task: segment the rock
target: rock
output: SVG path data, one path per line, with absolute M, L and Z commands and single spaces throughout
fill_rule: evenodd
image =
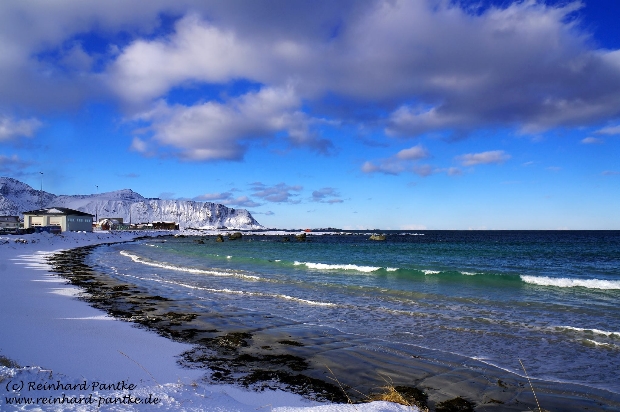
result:
M 216 238 L 216 242 L 224 242 L 224 240 L 223 235 L 219 234 L 218 234 Z
M 234 232 L 236 233 L 229 234 L 228 237 L 229 240 L 234 240 L 241 239 L 242 237 L 242 233 L 240 232 Z
M 369 240 L 380 241 L 385 241 L 386 239 L 386 235 L 382 235 L 374 234 L 369 237 Z
M 285 242 L 290 242 L 290 238 L 285 236 L 285 237 L 282 238 L 282 241 Z
M 306 233 L 303 233 L 295 235 L 296 239 L 299 241 L 305 241 L 306 239 Z

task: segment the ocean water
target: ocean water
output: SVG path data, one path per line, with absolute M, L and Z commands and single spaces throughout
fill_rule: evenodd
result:
M 246 235 L 240 240 L 218 243 L 211 237 L 159 238 L 101 247 L 92 252 L 88 263 L 109 276 L 135 284 L 157 295 L 184 302 L 200 311 L 267 313 L 263 327 L 278 318 L 337 331 L 343 335 L 394 346 L 427 348 L 439 351 L 437 356 L 457 354 L 524 376 L 519 360 L 523 361 L 531 377 L 552 382 L 571 383 L 620 393 L 620 231 L 421 231 L 414 232 L 387 232 L 387 241 L 369 241 L 369 233 L 311 234 L 304 243 L 274 235 Z

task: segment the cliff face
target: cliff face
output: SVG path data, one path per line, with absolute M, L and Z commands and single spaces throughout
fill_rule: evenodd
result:
M 247 229 L 259 229 L 263 228 L 252 216 L 247 210 L 229 208 L 223 205 L 209 202 L 181 201 L 174 200 L 148 199 L 129 189 L 92 195 L 57 195 L 37 190 L 15 179 L 0 176 L 0 215 L 14 215 L 21 216 L 23 212 L 40 208 L 53 206 L 66 207 L 95 215 L 99 218 L 122 218 L 124 222 L 138 223 L 158 221 L 173 221 L 179 223 L 181 228 L 214 228 Z

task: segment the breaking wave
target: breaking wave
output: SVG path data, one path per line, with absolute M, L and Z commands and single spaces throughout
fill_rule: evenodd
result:
M 132 254 L 126 251 L 120 251 L 120 254 L 131 259 L 136 263 L 160 268 L 169 270 L 180 271 L 189 273 L 219 276 L 232 276 L 250 280 L 263 280 L 259 276 L 243 274 L 237 272 L 231 273 L 211 270 L 207 270 L 173 265 L 167 263 L 147 261 L 140 257 Z
M 295 266 L 304 265 L 310 269 L 329 270 L 353 270 L 361 272 L 373 272 L 382 269 L 382 267 L 367 266 L 363 266 L 351 264 L 327 264 L 321 263 L 303 262 L 295 261 L 294 264 Z M 388 270 L 394 271 L 394 268 L 389 268 Z
M 612 290 L 616 289 L 620 289 L 620 281 L 616 281 L 596 279 L 585 279 L 565 278 L 541 277 L 537 276 L 521 275 L 522 281 L 531 284 L 542 286 L 551 286 L 564 288 L 581 287 L 592 289 Z
M 262 292 L 256 292 L 237 290 L 226 288 L 220 289 L 203 287 L 184 283 L 159 279 L 146 279 L 155 282 L 177 285 L 189 289 L 201 290 L 214 293 L 219 293 L 239 295 L 261 297 L 276 298 L 293 301 L 300 303 L 309 305 L 329 307 L 338 305 L 328 302 L 314 301 L 295 297 L 284 294 L 274 294 Z
M 583 333 L 589 335 L 600 335 L 608 337 L 615 337 L 620 338 L 620 332 L 606 331 L 597 329 L 581 328 L 569 326 L 558 326 L 554 328 L 557 330 L 565 330 L 575 332 Z

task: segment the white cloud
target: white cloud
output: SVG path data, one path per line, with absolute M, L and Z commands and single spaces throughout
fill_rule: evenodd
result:
M 198 196 L 193 199 L 199 201 L 218 202 L 222 202 L 229 201 L 233 196 L 232 192 L 225 192 L 221 193 L 209 193 L 201 195 Z
M 478 153 L 473 153 L 461 155 L 455 158 L 460 161 L 463 166 L 472 166 L 482 164 L 500 164 L 506 161 L 512 157 L 510 155 L 501 150 L 494 151 L 489 151 Z
M 391 135 L 413 136 L 430 131 L 453 129 L 463 133 L 474 128 L 500 125 L 519 128 L 523 132 L 536 132 L 560 125 L 578 125 L 620 114 L 620 68 L 618 52 L 592 49 L 587 36 L 581 33 L 575 20 L 566 18 L 580 8 L 579 2 L 550 6 L 534 1 L 515 2 L 505 7 L 491 7 L 478 15 L 449 2 L 416 1 L 378 2 L 352 6 L 346 3 L 339 12 L 344 20 L 336 37 L 328 37 L 322 27 L 334 15 L 324 16 L 309 24 L 302 22 L 301 14 L 310 12 L 303 4 L 286 8 L 290 20 L 252 21 L 248 11 L 236 11 L 240 15 L 232 18 L 229 9 L 211 10 L 223 19 L 212 18 L 208 22 L 198 14 L 189 14 L 178 22 L 171 36 L 150 40 L 138 40 L 125 48 L 109 70 L 110 84 L 128 101 L 147 100 L 164 95 L 170 88 L 194 82 L 223 83 L 242 77 L 277 89 L 294 79 L 300 97 L 311 100 L 332 93 L 350 99 L 350 104 L 364 105 L 371 101 L 392 110 L 386 130 Z M 409 104 L 413 97 L 420 106 Z
M 255 202 L 246 196 L 240 196 L 235 198 L 231 190 L 226 192 L 218 193 L 209 193 L 197 196 L 193 199 L 197 201 L 202 201 L 218 203 L 224 204 L 229 206 L 246 207 L 256 207 L 262 204 Z
M 329 142 L 312 132 L 310 111 L 321 101 L 320 115 L 381 126 L 389 135 L 409 137 L 436 131 L 452 131 L 461 136 L 478 128 L 507 127 L 531 134 L 559 126 L 577 127 L 620 117 L 620 51 L 596 49 L 574 15 L 582 5 L 579 1 L 550 5 L 537 1 L 516 1 L 477 12 L 451 1 L 419 0 L 378 1 L 298 2 L 247 4 L 190 0 L 138 2 L 79 0 L 34 4 L 28 1 L 0 2 L 0 107 L 25 107 L 34 110 L 78 106 L 89 98 L 107 99 L 114 96 L 135 113 L 166 97 L 172 89 L 217 84 L 233 96 L 198 102 L 185 106 L 165 104 L 147 120 L 152 123 L 154 139 L 134 141 L 133 149 L 146 154 L 163 148 L 186 159 L 241 159 L 249 139 L 273 137 L 285 132 L 291 146 L 305 146 L 326 154 L 332 149 Z M 292 83 L 296 102 L 291 107 L 286 92 L 277 96 L 287 108 L 274 108 L 265 122 L 252 116 L 255 111 L 238 111 L 244 99 L 270 91 L 285 91 Z M 79 35 L 91 33 L 104 39 L 116 39 L 120 33 L 131 38 L 127 44 L 109 44 L 108 51 L 97 54 L 79 42 Z M 237 91 L 229 85 L 243 79 L 262 88 L 259 92 Z M 161 16 L 181 16 L 171 31 L 161 27 Z M 186 116 L 194 126 L 208 124 L 206 135 L 178 120 Z M 356 115 L 370 103 L 388 117 L 369 111 Z M 345 111 L 339 103 L 329 104 L 329 95 L 348 102 Z M 619 125 L 600 129 L 600 134 L 617 134 Z M 220 128 L 223 133 L 223 143 L 213 137 Z M 279 116 L 283 127 L 272 126 Z
M 0 142 L 10 140 L 19 137 L 32 137 L 35 133 L 42 125 L 40 121 L 34 118 L 17 120 L 5 115 L 0 115 Z
M 203 21 L 194 13 L 182 19 L 176 24 L 174 35 L 169 38 L 149 41 L 138 40 L 129 45 L 115 61 L 109 71 L 111 86 L 125 99 L 131 102 L 148 101 L 162 96 L 172 87 L 190 81 L 199 81 L 209 83 L 225 83 L 236 78 L 257 78 L 260 71 L 260 66 L 266 62 L 260 46 L 254 47 L 249 43 L 239 40 L 233 31 L 220 29 Z
M 415 164 L 416 161 L 430 157 L 430 153 L 421 145 L 417 145 L 410 148 L 401 150 L 397 153 L 389 158 L 381 159 L 375 162 L 367 161 L 363 164 L 361 170 L 365 173 L 371 173 L 380 172 L 380 173 L 396 175 L 406 171 L 410 171 L 423 176 L 427 176 L 433 172 L 429 172 L 430 165 L 420 166 Z
M 598 138 L 594 137 L 587 137 L 581 140 L 582 145 L 583 144 L 600 144 L 604 142 L 603 139 Z
M 223 103 L 211 101 L 190 106 L 176 105 L 171 106 L 161 100 L 152 110 L 140 114 L 137 119 L 151 121 L 152 138 L 150 142 L 165 147 L 171 148 L 174 155 L 186 160 L 238 160 L 242 158 L 251 140 L 267 138 L 282 131 L 296 145 L 304 145 L 321 152 L 328 149 L 329 143 L 317 138 L 311 131 L 312 120 L 298 109 L 302 103 L 292 87 L 285 88 L 264 88 L 256 92 L 250 92 L 239 97 L 230 99 Z M 142 140 L 135 137 L 132 148 L 146 153 L 148 145 Z
M 268 186 L 260 182 L 251 183 L 251 186 L 254 191 L 253 195 L 270 202 L 281 203 L 299 203 L 299 200 L 295 199 L 299 194 L 294 192 L 300 192 L 304 187 L 297 185 L 291 186 L 284 183 L 280 183 L 273 186 Z
M 429 153 L 426 149 L 419 145 L 406 149 L 404 149 L 398 152 L 395 156 L 397 159 L 406 160 L 418 160 L 423 159 L 429 157 Z
M 609 126 L 596 131 L 597 134 L 616 135 L 620 134 L 620 125 L 616 125 L 618 126 Z

